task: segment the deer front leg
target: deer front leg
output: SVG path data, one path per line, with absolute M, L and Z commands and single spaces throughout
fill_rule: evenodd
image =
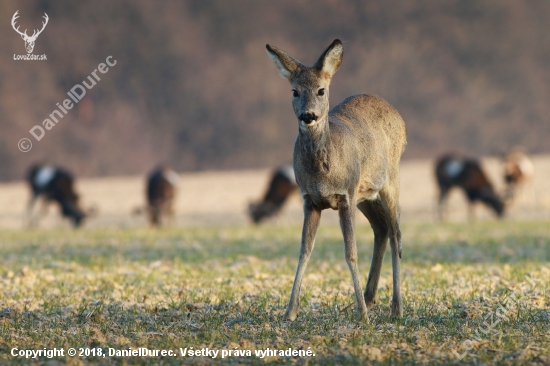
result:
M 357 263 L 357 252 L 356 241 L 354 232 L 355 204 L 355 200 L 354 198 L 350 204 L 347 197 L 341 196 L 338 206 L 340 224 L 344 240 L 345 248 L 345 258 L 351 273 L 354 288 L 356 297 L 356 308 L 361 320 L 367 321 L 367 309 L 359 277 Z
M 300 254 L 295 279 L 289 303 L 286 312 L 284 316 L 284 320 L 294 321 L 296 318 L 299 311 L 300 301 L 299 297 L 301 285 L 304 273 L 311 255 L 314 245 L 316 233 L 320 223 L 321 210 L 315 207 L 309 198 L 305 197 L 304 200 L 304 224 L 302 234 Z

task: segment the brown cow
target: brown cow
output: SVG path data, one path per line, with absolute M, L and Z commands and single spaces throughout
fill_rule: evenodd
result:
M 440 220 L 443 220 L 443 207 L 446 203 L 447 197 L 451 188 L 456 187 L 460 188 L 465 192 L 469 205 L 469 213 L 470 219 L 474 219 L 473 212 L 473 203 L 480 201 L 495 211 L 498 217 L 503 217 L 505 206 L 503 200 L 495 191 L 492 184 L 483 170 L 478 160 L 464 157 L 457 154 L 450 153 L 439 158 L 436 163 L 435 172 L 439 190 L 438 211 Z
M 276 169 L 272 174 L 268 188 L 261 202 L 257 203 L 253 203 L 249 205 L 249 214 L 253 222 L 257 224 L 265 219 L 278 213 L 290 195 L 298 189 L 292 166 L 288 165 L 284 165 Z
M 169 168 L 161 166 L 153 170 L 150 174 L 147 181 L 146 195 L 147 203 L 147 211 L 150 223 L 153 226 L 160 226 L 163 220 L 163 217 L 167 217 L 170 222 L 173 218 L 174 213 L 173 206 L 177 190 L 177 185 L 179 181 L 179 177 L 176 172 Z
M 532 183 L 534 175 L 534 166 L 525 148 L 521 147 L 515 147 L 508 152 L 508 153 L 505 157 L 503 163 L 504 178 L 506 185 L 505 193 L 504 196 L 507 202 L 512 202 L 517 196 L 519 190 L 523 187 Z

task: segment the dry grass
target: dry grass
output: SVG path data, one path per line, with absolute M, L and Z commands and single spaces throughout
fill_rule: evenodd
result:
M 494 221 L 486 210 L 479 208 L 480 222 L 470 225 L 463 222 L 467 214 L 459 193 L 453 196 L 453 224 L 432 224 L 434 190 L 430 162 L 405 162 L 402 167 L 404 319 L 390 318 L 391 266 L 387 257 L 381 278 L 378 304 L 372 309 L 368 325 L 356 321 L 350 275 L 343 257 L 341 235 L 333 212 L 326 212 L 304 283 L 301 312 L 296 322 L 284 323 L 281 318 L 290 294 L 299 247 L 301 213 L 299 200 L 294 198 L 279 218 L 259 227 L 248 226 L 245 210 L 247 202 L 261 195 L 268 171 L 183 174 L 178 203 L 178 217 L 175 227 L 159 230 L 145 230 L 145 218 L 130 216 L 132 209 L 141 204 L 143 180 L 136 178 L 88 179 L 78 183 L 86 205 L 97 204 L 101 215 L 90 220 L 84 230 L 71 231 L 51 213 L 37 230 L 18 230 L 27 190 L 21 183 L 0 185 L 0 228 L 0 294 L 0 364 L 29 364 L 29 360 L 10 356 L 12 347 L 23 349 L 86 347 L 127 349 L 143 346 L 152 349 L 207 348 L 214 349 L 312 349 L 316 357 L 305 358 L 279 357 L 192 358 L 70 357 L 33 360 L 38 364 L 149 364 L 211 363 L 386 364 L 550 364 L 550 301 L 548 292 L 550 271 L 549 192 L 544 190 L 545 177 L 550 176 L 550 158 L 537 157 L 535 189 L 539 197 L 534 204 L 526 193 L 503 221 Z M 361 274 L 364 285 L 372 252 L 372 233 L 365 218 L 357 222 Z M 487 160 L 487 167 L 496 182 L 499 170 L 495 160 Z
M 387 259 L 384 265 L 379 294 L 380 300 L 370 313 L 370 324 L 356 321 L 350 276 L 343 257 L 340 232 L 337 226 L 327 225 L 321 228 L 318 241 L 304 281 L 301 312 L 296 322 L 286 324 L 281 318 L 290 293 L 298 253 L 299 226 L 154 230 L 57 230 L 25 232 L 9 231 L 3 233 L 0 259 L 1 325 L 0 363 L 27 364 L 28 360 L 10 357 L 10 348 L 95 347 L 124 349 L 141 346 L 153 349 L 177 349 L 184 347 L 219 349 L 312 348 L 315 358 L 268 358 L 269 363 L 288 363 L 359 364 L 378 361 L 399 364 L 475 363 L 529 364 L 550 362 L 550 317 L 549 278 L 550 242 L 547 223 L 512 223 L 493 222 L 468 226 L 461 224 L 412 224 L 404 226 L 403 290 L 405 316 L 400 320 L 390 318 L 391 266 Z M 150 359 L 106 357 L 63 358 L 59 361 L 75 364 L 150 363 L 169 364 L 190 363 L 266 363 L 253 356 L 221 359 L 181 358 Z M 368 225 L 358 225 L 360 271 L 366 278 L 372 249 L 372 235 Z

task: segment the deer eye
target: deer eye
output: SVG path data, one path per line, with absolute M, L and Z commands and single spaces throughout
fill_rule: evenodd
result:
M 325 90 L 326 89 L 322 88 L 318 90 L 318 95 L 321 96 L 325 95 Z
M 292 90 L 293 96 L 294 97 L 298 97 L 299 95 L 298 91 L 295 89 Z

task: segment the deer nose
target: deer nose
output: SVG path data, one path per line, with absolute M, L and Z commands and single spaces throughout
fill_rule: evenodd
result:
M 308 125 L 317 120 L 317 116 L 313 113 L 308 112 L 306 113 L 302 113 L 299 117 L 299 119 L 305 123 L 307 125 Z

